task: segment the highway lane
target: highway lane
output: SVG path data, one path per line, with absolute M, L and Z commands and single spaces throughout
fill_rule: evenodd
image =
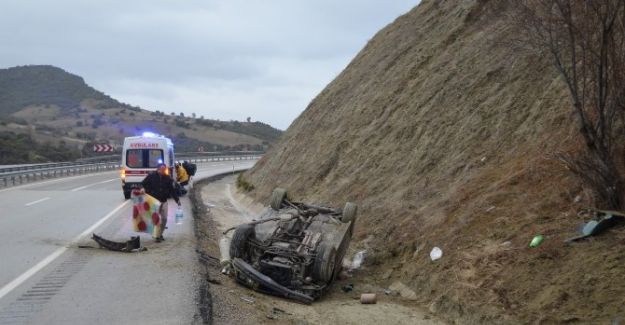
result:
M 117 172 L 105 172 L 105 173 L 59 179 L 50 182 L 34 183 L 23 186 L 7 189 L 0 192 L 0 205 L 3 211 L 0 221 L 0 237 L 5 242 L 0 247 L 0 257 L 3 265 L 0 271 L 0 287 L 5 285 L 59 247 L 64 245 L 108 213 L 111 206 L 116 206 L 124 202 L 121 195 L 119 175 Z M 91 186 L 82 191 L 70 191 L 81 186 Z M 93 203 L 89 201 L 98 201 Z
M 164 324 L 171 323 L 192 323 L 198 321 L 195 299 L 197 269 L 191 221 L 175 226 L 173 219 L 175 204 L 170 204 L 170 220 L 164 243 L 156 244 L 145 234 L 140 237 L 148 252 L 127 254 L 110 252 L 98 249 L 80 249 L 77 245 L 95 245 L 89 238 L 77 238 L 91 227 L 97 233 L 111 239 L 122 241 L 133 235 L 130 222 L 131 205 L 123 200 L 118 172 L 93 174 L 29 184 L 0 191 L 0 202 L 3 212 L 0 218 L 0 235 L 3 240 L 0 251 L 0 324 L 45 323 L 60 323 L 71 324 L 94 323 L 111 324 L 131 322 Z M 253 161 L 228 161 L 201 164 L 196 178 L 247 167 L 252 165 Z M 183 203 L 187 217 L 192 214 L 185 197 Z

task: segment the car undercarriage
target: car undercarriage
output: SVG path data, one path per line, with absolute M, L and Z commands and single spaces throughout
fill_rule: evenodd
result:
M 291 201 L 284 189 L 278 188 L 272 193 L 270 208 L 257 221 L 237 226 L 231 238 L 228 253 L 231 272 L 238 282 L 255 290 L 295 300 L 304 303 L 311 303 L 322 295 L 340 272 L 343 258 L 347 252 L 357 212 L 356 204 L 348 202 L 343 209 L 320 206 Z

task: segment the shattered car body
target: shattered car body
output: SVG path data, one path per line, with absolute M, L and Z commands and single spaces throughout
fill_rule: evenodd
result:
M 351 238 L 357 211 L 356 204 L 348 202 L 343 209 L 325 207 L 290 201 L 284 189 L 277 188 L 272 194 L 271 207 L 259 220 L 237 226 L 232 237 L 229 248 L 233 276 L 242 284 L 255 290 L 295 300 L 304 303 L 310 303 L 321 296 L 334 280 L 339 272 Z

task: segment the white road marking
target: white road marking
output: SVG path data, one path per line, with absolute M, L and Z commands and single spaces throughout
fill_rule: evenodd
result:
M 98 227 L 131 201 L 125 201 L 108 214 L 94 224 L 72 240 L 68 245 L 58 249 L 46 257 L 34 266 L 12 281 L 0 289 L 0 300 L 9 293 L 52 262 L 66 251 L 68 247 L 77 242 L 83 237 L 93 232 Z
M 118 178 L 113 178 L 115 179 L 111 179 L 104 181 L 92 184 L 87 185 L 72 189 L 71 191 L 73 192 L 77 191 L 93 186 L 93 185 L 102 184 L 114 181 L 114 180 L 118 180 Z
M 56 179 L 40 182 L 34 182 L 26 184 L 14 186 L 3 189 L 0 190 L 0 192 L 15 190 L 17 190 L 33 186 L 40 185 L 57 182 L 63 181 L 72 180 L 88 177 L 99 176 L 106 173 L 113 173 L 113 172 L 117 173 L 117 171 L 112 171 L 108 172 L 98 173 L 84 175 L 80 175 L 67 177 L 61 177 Z
M 45 201 L 50 199 L 50 197 L 46 197 L 41 199 L 25 204 L 25 206 L 29 206 Z
M 98 184 L 102 184 L 111 182 L 116 180 L 120 180 L 120 178 L 113 178 L 115 179 L 111 179 L 97 183 Z

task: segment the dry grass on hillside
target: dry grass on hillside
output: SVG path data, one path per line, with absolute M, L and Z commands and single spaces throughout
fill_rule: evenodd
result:
M 625 270 L 617 265 L 625 259 L 623 228 L 569 247 L 563 243 L 583 220 L 577 214 L 578 209 L 595 204 L 589 192 L 577 182 L 554 157 L 560 152 L 574 152 L 581 147 L 573 127 L 568 98 L 561 80 L 545 59 L 530 56 L 506 45 L 514 32 L 501 14 L 500 2 L 494 0 L 450 1 L 423 0 L 420 5 L 379 32 L 340 75 L 319 94 L 267 155 L 244 177 L 257 188 L 251 193 L 264 202 L 275 185 L 288 188 L 294 197 L 336 205 L 348 200 L 359 203 L 360 215 L 355 231 L 356 245 L 372 250 L 364 269 L 357 279 L 361 283 L 376 281 L 383 287 L 399 279 L 416 290 L 420 303 L 429 305 L 444 317 L 461 323 L 608 322 L 617 317 L 624 317 Z M 535 250 L 527 247 L 530 239 L 540 232 L 547 240 Z M 432 263 L 428 255 L 434 245 L 444 249 L 442 260 Z
M 189 127 L 181 127 L 176 125 L 172 116 L 155 116 L 146 111 L 134 111 L 120 108 L 100 109 L 93 107 L 93 103 L 86 101 L 83 105 L 85 111 L 75 115 L 60 114 L 60 108 L 53 106 L 49 107 L 33 106 L 23 109 L 11 115 L 23 119 L 30 123 L 42 125 L 70 133 L 63 140 L 69 143 L 84 143 L 85 139 L 78 136 L 79 134 L 92 135 L 101 141 L 106 139 L 113 144 L 121 144 L 124 137 L 150 130 L 171 136 L 176 136 L 184 132 L 186 137 L 206 141 L 215 144 L 227 146 L 234 146 L 242 144 L 259 145 L 264 141 L 251 136 L 230 131 L 217 129 L 196 124 L 195 119 L 189 118 L 184 119 L 185 123 L 189 123 Z M 92 127 L 94 116 L 106 122 L 96 128 Z M 38 134 L 37 139 L 49 139 L 53 142 L 58 141 L 58 136 L 47 137 L 43 134 Z M 9 126 L 4 128 L 14 132 Z M 168 122 L 163 122 L 166 117 Z

